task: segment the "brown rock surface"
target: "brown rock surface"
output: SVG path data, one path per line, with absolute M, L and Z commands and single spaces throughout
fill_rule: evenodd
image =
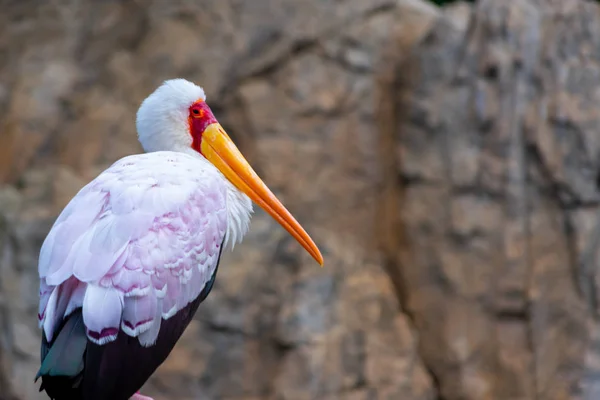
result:
M 480 1 L 470 12 L 467 6 L 456 7 L 436 24 L 409 58 L 398 67 L 395 94 L 397 112 L 392 120 L 395 147 L 388 150 L 388 157 L 395 162 L 396 173 L 389 173 L 389 187 L 401 186 L 387 194 L 396 218 L 385 217 L 395 237 L 387 246 L 390 268 L 405 311 L 411 315 L 420 338 L 420 354 L 438 383 L 441 399 L 599 399 L 596 287 L 598 266 L 597 246 L 600 155 L 598 99 L 600 16 L 597 4 L 580 1 L 541 2 L 533 1 L 496 2 Z
M 0 397 L 14 392 L 23 399 L 42 398 L 32 381 L 38 362 L 36 254 L 57 213 L 84 183 L 116 158 L 138 151 L 133 119 L 140 101 L 164 79 L 181 76 L 205 86 L 212 108 L 260 174 L 311 233 L 323 250 L 327 265 L 321 270 L 273 220 L 258 210 L 246 241 L 224 257 L 216 286 L 169 359 L 146 385 L 145 392 L 159 399 L 418 399 L 597 399 L 600 395 L 600 332 L 597 309 L 598 221 L 600 150 L 597 104 L 600 50 L 600 13 L 597 4 L 578 0 L 501 2 L 489 0 L 438 9 L 418 0 L 337 1 L 255 0 L 61 2 L 52 0 L 31 8 L 32 1 L 6 1 L 0 4 L 0 178 L 9 184 L 0 191 L 2 264 L 0 270 Z

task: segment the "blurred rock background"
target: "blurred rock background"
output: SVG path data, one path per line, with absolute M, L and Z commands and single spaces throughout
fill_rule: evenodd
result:
M 119 157 L 140 151 L 134 131 L 135 112 L 141 101 L 165 79 L 182 76 L 204 86 L 213 110 L 255 168 L 322 247 L 327 265 L 322 269 L 271 219 L 257 209 L 248 238 L 232 253 L 225 255 L 215 287 L 176 349 L 144 389 L 157 399 L 300 400 L 459 400 L 600 399 L 599 225 L 600 177 L 600 9 L 596 2 L 577 0 L 532 0 L 457 2 L 441 7 L 422 0 L 104 0 L 0 0 L 0 399 L 42 399 L 33 381 L 39 358 L 37 257 L 40 245 L 61 208 L 87 182 Z

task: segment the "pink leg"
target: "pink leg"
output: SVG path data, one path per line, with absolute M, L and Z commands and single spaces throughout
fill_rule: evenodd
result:
M 145 396 L 138 392 L 132 396 L 129 400 L 153 400 L 151 397 Z

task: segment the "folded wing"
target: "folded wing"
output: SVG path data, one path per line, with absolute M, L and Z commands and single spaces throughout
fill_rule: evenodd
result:
M 97 344 L 104 344 L 114 340 L 120 331 L 137 338 L 144 347 L 155 343 L 162 319 L 168 319 L 195 299 L 210 279 L 216 267 L 227 226 L 226 193 L 222 183 L 210 175 L 194 174 L 199 161 L 185 154 L 163 153 L 148 153 L 124 158 L 116 163 L 79 192 L 59 217 L 45 241 L 40 252 L 39 273 L 41 279 L 39 321 L 47 340 L 51 342 L 62 320 L 80 307 L 88 339 Z

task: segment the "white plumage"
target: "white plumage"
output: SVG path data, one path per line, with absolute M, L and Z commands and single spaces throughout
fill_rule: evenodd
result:
M 142 102 L 137 114 L 136 125 L 139 141 L 146 152 L 163 151 L 163 150 L 183 152 L 197 156 L 198 154 L 191 148 L 192 138 L 189 131 L 188 120 L 189 113 L 188 107 L 198 100 L 206 101 L 204 90 L 200 87 L 184 79 L 175 79 L 167 81 Z
M 248 228 L 253 200 L 276 220 L 322 265 L 323 258 L 313 240 L 256 174 L 219 123 L 206 103 L 204 90 L 192 83 L 179 78 L 164 83 L 141 104 L 136 121 L 139 140 L 147 153 L 126 157 L 118 161 L 82 189 L 71 201 L 59 216 L 43 244 L 39 259 L 40 293 L 39 323 L 44 332 L 41 349 L 41 365 L 37 376 L 42 378 L 42 388 L 54 399 L 149 399 L 135 393 L 168 355 L 213 285 L 222 247 L 240 241 Z
M 48 340 L 52 340 L 57 323 L 78 307 L 83 307 L 83 315 L 90 341 L 103 344 L 115 339 L 119 328 L 128 335 L 139 337 L 141 344 L 148 346 L 155 342 L 161 318 L 168 319 L 196 298 L 213 274 L 226 233 L 232 243 L 241 239 L 247 230 L 252 206 L 251 201 L 232 186 L 212 164 L 199 155 L 162 151 L 126 157 L 118 161 L 80 191 L 59 216 L 41 249 L 39 264 L 41 283 L 40 322 Z

